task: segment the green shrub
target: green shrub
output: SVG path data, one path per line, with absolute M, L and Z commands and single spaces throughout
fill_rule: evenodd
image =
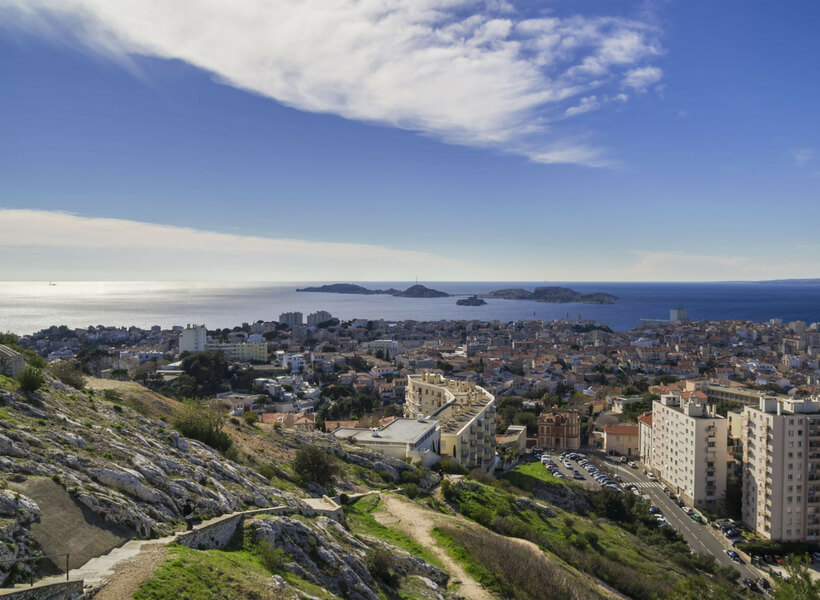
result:
M 272 573 L 280 573 L 284 571 L 286 563 L 289 561 L 290 557 L 283 549 L 274 547 L 271 543 L 266 540 L 261 540 L 256 547 L 256 552 L 259 556 L 264 566 Z
M 402 485 L 402 489 L 405 494 L 408 498 L 413 499 L 418 496 L 418 488 L 417 484 L 413 483 L 406 483 Z
M 51 367 L 52 374 L 63 383 L 77 389 L 82 389 L 85 385 L 85 378 L 80 368 L 73 362 L 56 362 Z
M 292 465 L 294 472 L 304 480 L 317 483 L 324 486 L 332 484 L 340 470 L 336 458 L 327 452 L 316 446 L 310 445 L 303 445 L 297 452 Z
M 103 392 L 103 398 L 111 402 L 120 402 L 122 400 L 120 393 L 113 389 L 105 389 Z
M 53 481 L 59 485 L 60 483 L 61 485 L 61 476 L 57 473 L 56 473 L 51 476 L 52 481 Z
M 45 380 L 40 370 L 31 366 L 26 366 L 23 370 L 19 372 L 16 378 L 20 387 L 20 391 L 27 393 L 31 393 L 41 388 L 45 382 Z
M 382 548 L 378 548 L 368 552 L 365 557 L 365 565 L 373 578 L 391 587 L 396 587 L 398 580 L 397 574 L 392 570 L 393 558 L 392 554 L 388 551 Z
M 246 424 L 250 425 L 254 425 L 259 419 L 258 415 L 255 411 L 251 411 L 244 413 L 243 418 Z
M 175 426 L 181 435 L 200 441 L 224 453 L 232 446 L 232 440 L 223 430 L 226 414 L 221 411 L 221 407 L 212 407 L 190 400 L 185 402 L 185 408 L 175 421 Z

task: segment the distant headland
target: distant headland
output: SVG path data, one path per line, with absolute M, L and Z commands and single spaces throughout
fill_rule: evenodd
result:
M 392 288 L 383 290 L 377 289 L 371 289 L 355 284 L 338 283 L 312 287 L 298 288 L 296 292 L 313 292 L 347 294 L 370 295 L 389 295 L 398 297 L 415 298 L 431 298 L 448 297 L 450 294 L 418 284 L 412 285 L 403 291 Z
M 508 288 L 489 292 L 488 297 L 516 300 L 528 300 L 540 302 L 560 303 L 577 302 L 592 304 L 613 304 L 619 299 L 615 295 L 604 293 L 593 293 L 583 294 L 569 288 L 554 286 L 536 287 L 533 292 L 520 288 Z

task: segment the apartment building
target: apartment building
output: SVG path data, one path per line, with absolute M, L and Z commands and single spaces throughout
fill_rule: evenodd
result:
M 779 400 L 774 398 L 761 398 L 758 406 L 745 406 L 743 413 L 743 441 L 744 445 L 742 514 L 744 523 L 764 539 L 781 542 L 816 542 L 820 533 L 820 397 L 808 399 Z
M 209 343 L 204 346 L 206 350 L 220 351 L 224 353 L 226 359 L 232 361 L 243 361 L 268 362 L 268 347 L 266 343 Z
M 556 411 L 540 414 L 538 421 L 538 427 L 537 442 L 539 447 L 560 450 L 574 450 L 580 448 L 580 422 L 578 409 L 560 412 Z
M 653 403 L 651 445 L 651 466 L 658 477 L 662 480 L 688 505 L 715 511 L 720 498 L 726 490 L 727 466 L 727 420 L 715 412 L 715 408 L 693 394 L 683 398 L 680 392 L 669 392 Z
M 495 458 L 495 397 L 489 392 L 471 382 L 449 379 L 437 374 L 425 373 L 408 375 L 404 411 L 404 416 L 408 418 L 428 418 L 440 421 L 440 454 L 449 456 L 464 467 L 489 469 L 493 466 Z
M 317 327 L 321 323 L 329 321 L 333 319 L 332 314 L 324 310 L 320 310 L 313 313 L 307 315 L 307 325 L 310 327 Z M 280 317 L 280 323 L 281 321 L 281 315 Z
M 207 342 L 207 331 L 205 325 L 192 325 L 188 324 L 185 329 L 181 330 L 179 333 L 178 348 L 180 353 L 187 352 L 195 353 L 205 351 L 205 346 Z
M 279 323 L 287 325 L 288 327 L 292 329 L 295 327 L 303 325 L 303 314 L 300 312 L 287 312 L 279 314 Z

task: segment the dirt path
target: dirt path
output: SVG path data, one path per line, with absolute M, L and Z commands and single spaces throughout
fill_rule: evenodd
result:
M 453 516 L 435 513 L 392 494 L 381 494 L 382 510 L 374 513 L 374 518 L 381 523 L 398 528 L 435 554 L 454 579 L 463 581 L 458 593 L 468 599 L 490 600 L 496 597 L 479 584 L 452 559 L 446 549 L 440 547 L 430 531 L 439 524 L 457 523 L 472 526 L 476 525 L 459 516 Z M 566 564 L 568 571 L 587 581 L 602 597 L 619 600 L 628 600 L 628 598 L 601 581 Z M 510 541 L 517 543 L 542 556 L 543 552 L 537 545 L 527 540 L 509 537 Z
M 131 599 L 138 588 L 153 575 L 154 571 L 160 566 L 167 556 L 167 546 L 160 543 L 152 543 L 145 546 L 137 556 L 122 563 L 115 568 L 114 577 L 94 596 L 94 600 L 124 600 Z
M 494 596 L 474 580 L 449 554 L 446 549 L 442 548 L 431 534 L 431 530 L 441 523 L 461 521 L 459 519 L 445 515 L 439 515 L 416 505 L 411 502 L 402 500 L 391 494 L 381 494 L 381 509 L 373 514 L 376 520 L 385 525 L 391 526 L 401 530 L 433 553 L 440 561 L 444 568 L 451 576 L 451 580 L 460 580 L 461 584 L 458 589 L 459 594 L 471 600 L 493 600 Z

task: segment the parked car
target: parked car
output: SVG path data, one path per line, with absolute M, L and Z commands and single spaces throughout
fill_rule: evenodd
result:
M 675 502 L 677 506 L 678 506 L 682 508 L 686 505 L 685 504 L 682 499 L 677 499 Z
M 752 591 L 759 591 L 759 589 L 755 581 L 751 579 L 745 578 L 747 579 L 743 579 L 743 585 Z
M 737 552 L 733 550 L 727 549 L 725 551 L 727 555 L 731 559 L 735 562 L 740 563 L 742 562 L 740 556 Z
M 630 461 L 627 463 L 629 467 L 633 468 L 637 468 L 637 464 L 633 461 Z
M 813 561 L 820 561 L 820 552 L 815 552 L 811 554 Z
M 619 460 L 620 463 L 627 463 L 628 461 L 627 457 L 623 456 L 621 456 Z
M 692 520 L 700 524 L 703 520 L 700 514 L 694 512 L 690 512 L 689 515 Z
M 761 588 L 765 590 L 770 588 L 771 587 L 769 582 L 766 578 L 762 577 L 761 577 L 756 580 L 756 582 Z
M 681 507 L 684 513 L 685 513 L 688 515 L 692 513 L 693 513 L 693 509 L 690 507 L 683 505 Z
M 661 512 L 660 509 L 656 506 L 650 506 L 648 510 L 650 514 L 656 514 Z

